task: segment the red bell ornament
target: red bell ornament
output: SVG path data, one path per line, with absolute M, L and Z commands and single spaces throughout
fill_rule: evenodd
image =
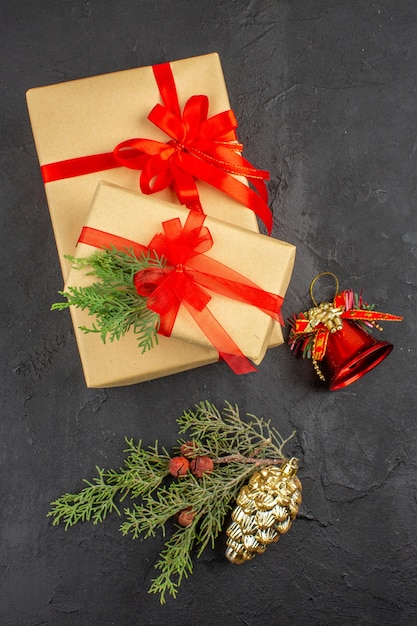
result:
M 326 381 L 330 390 L 338 390 L 351 384 L 375 367 L 386 358 L 393 348 L 391 342 L 377 340 L 370 332 L 374 328 L 382 331 L 379 321 L 402 321 L 402 317 L 375 311 L 372 306 L 364 302 L 361 295 L 355 294 L 351 289 L 338 293 L 339 284 L 336 276 L 330 272 L 322 272 L 314 278 L 310 286 L 310 295 L 314 305 L 309 311 L 300 313 L 289 320 L 290 330 L 288 342 L 294 353 L 299 354 L 304 358 L 311 358 L 317 375 L 322 381 Z M 332 302 L 324 302 L 317 304 L 313 294 L 313 289 L 318 279 L 325 275 L 333 276 L 336 284 L 335 296 Z

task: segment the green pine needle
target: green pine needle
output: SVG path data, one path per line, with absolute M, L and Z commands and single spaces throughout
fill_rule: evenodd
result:
M 151 267 L 163 268 L 167 263 L 153 251 L 138 257 L 129 249 L 120 250 L 113 247 L 95 253 L 89 257 L 80 259 L 70 256 L 66 256 L 77 270 L 91 269 L 86 274 L 95 276 L 100 280 L 86 287 L 69 286 L 67 290 L 58 292 L 68 301 L 54 303 L 51 310 L 61 310 L 74 306 L 82 310 L 88 310 L 89 315 L 96 317 L 90 328 L 82 325 L 80 329 L 86 333 L 99 333 L 103 342 L 118 340 L 132 329 L 137 338 L 138 346 L 143 353 L 153 348 L 158 342 L 159 316 L 146 306 L 147 299 L 138 294 L 133 282 L 134 275 L 140 270 Z
M 265 460 L 284 461 L 283 447 L 294 435 L 284 439 L 270 422 L 252 415 L 241 418 L 238 407 L 227 404 L 222 413 L 210 402 L 200 402 L 193 411 L 185 411 L 177 421 L 180 434 L 187 434 L 187 440 L 179 439 L 173 453 L 178 454 L 182 444 L 189 440 L 193 442 L 191 456 L 208 456 L 214 460 L 214 469 L 197 479 L 190 471 L 177 479 L 169 475 L 170 456 L 166 450 L 159 451 L 157 444 L 144 450 L 141 442 L 135 446 L 132 440 L 127 440 L 129 456 L 119 471 L 98 469 L 98 476 L 77 494 L 65 494 L 53 502 L 48 516 L 53 517 L 53 525 L 64 523 L 66 529 L 80 521 L 101 522 L 111 511 L 121 515 L 119 504 L 127 497 L 140 500 L 122 510 L 125 520 L 121 526 L 121 532 L 134 538 L 155 536 L 158 530 L 164 537 L 175 528 L 166 542 L 155 566 L 160 573 L 152 581 L 149 592 L 159 595 L 161 603 L 165 603 L 167 594 L 176 598 L 181 582 L 193 572 L 193 556 L 199 557 L 207 546 L 213 547 L 234 504 L 240 490 L 257 467 L 256 463 Z M 183 527 L 175 523 L 176 514 L 190 507 L 195 514 L 191 526 Z
M 120 515 L 120 510 L 116 503 L 116 497 L 120 503 L 128 496 L 135 498 L 154 491 L 168 474 L 169 454 L 164 450 L 159 453 L 157 441 L 154 446 L 143 450 L 141 440 L 136 446 L 132 440 L 127 440 L 128 447 L 125 451 L 130 453 L 125 462 L 125 466 L 118 471 L 101 469 L 97 467 L 98 476 L 91 482 L 84 480 L 87 486 L 76 494 L 66 494 L 50 504 L 54 508 L 48 513 L 48 517 L 54 517 L 53 524 L 65 523 L 65 529 L 81 521 L 91 521 L 95 524 L 103 521 L 110 512 L 115 511 Z

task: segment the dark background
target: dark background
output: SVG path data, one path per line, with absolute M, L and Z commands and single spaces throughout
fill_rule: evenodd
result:
M 59 0 L 2 0 L 0 12 L 0 100 L 1 321 L 0 518 L 1 522 L 0 623 L 6 626 L 215 625 L 409 625 L 417 623 L 416 476 L 416 379 L 417 227 L 416 218 L 417 114 L 417 5 L 415 1 L 233 0 Z M 257 373 L 237 378 L 223 363 L 123 389 L 86 389 L 69 316 L 49 310 L 63 284 L 25 101 L 27 88 L 216 51 L 220 54 L 231 103 L 239 121 L 239 137 L 251 162 L 271 171 L 270 196 L 275 218 L 274 236 L 297 245 L 296 265 L 284 307 L 284 317 L 309 307 L 309 283 L 318 271 L 335 271 L 343 288 L 361 289 L 378 310 L 404 315 L 402 324 L 386 323 L 382 336 L 396 345 L 388 359 L 357 383 L 336 393 L 318 387 L 310 362 L 296 360 L 286 345 L 269 351 Z M 182 585 L 178 599 L 160 607 L 158 598 L 147 594 L 162 538 L 136 542 L 119 534 L 119 518 L 109 518 L 103 525 L 79 525 L 66 532 L 46 518 L 50 502 L 64 492 L 82 488 L 82 478 L 93 478 L 96 465 L 109 468 L 123 464 L 124 436 L 171 445 L 176 441 L 176 417 L 205 398 L 222 407 L 226 401 L 239 404 L 241 410 L 269 418 L 287 436 L 296 427 L 298 435 L 286 451 L 299 455 L 305 500 L 291 532 L 250 563 L 234 567 L 223 558 L 224 536 L 196 562 L 194 574 Z

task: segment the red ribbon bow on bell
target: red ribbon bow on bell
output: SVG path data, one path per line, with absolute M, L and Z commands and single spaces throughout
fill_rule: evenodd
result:
M 334 332 L 341 330 L 344 320 L 367 322 L 378 329 L 377 321 L 400 321 L 404 318 L 401 317 L 368 309 L 354 308 L 347 308 L 352 300 L 353 294 L 350 290 L 346 290 L 341 293 L 337 294 L 332 303 L 325 302 L 311 309 L 306 313 L 300 313 L 299 317 L 295 318 L 291 332 L 290 342 L 295 341 L 299 336 L 314 335 L 314 342 L 312 348 L 312 359 L 318 361 L 323 359 L 325 355 L 329 336 Z
M 154 253 L 166 259 L 167 265 L 163 268 L 146 268 L 136 273 L 133 280 L 138 294 L 147 298 L 147 307 L 156 312 L 160 317 L 159 334 L 170 336 L 180 307 L 183 304 L 214 347 L 235 373 L 240 374 L 256 370 L 207 307 L 212 296 L 205 289 L 257 307 L 277 321 L 282 322 L 280 311 L 283 301 L 282 297 L 265 291 L 248 279 L 232 269 L 204 254 L 212 247 L 213 242 L 209 229 L 203 225 L 206 216 L 191 210 L 183 227 L 179 218 L 168 220 L 162 223 L 163 232 L 155 235 L 147 246 L 88 227 L 83 228 L 79 241 L 102 248 L 114 246 L 118 248 L 131 248 L 136 255 Z

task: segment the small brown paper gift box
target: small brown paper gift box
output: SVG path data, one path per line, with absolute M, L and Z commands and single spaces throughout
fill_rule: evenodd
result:
M 153 379 L 204 364 L 218 361 L 218 354 L 185 308 L 181 306 L 174 324 L 172 337 L 159 337 L 159 344 L 149 351 L 142 354 L 134 334 L 130 332 L 120 340 L 103 344 L 99 334 L 90 333 L 86 334 L 78 327 L 83 326 L 91 327 L 94 318 L 78 308 L 70 307 L 87 386 L 92 387 L 107 387 L 124 385 Z M 294 246 L 207 216 L 204 224 L 212 234 L 213 246 L 205 254 L 237 272 L 264 290 L 284 297 L 291 275 L 295 254 Z M 131 240 L 147 246 L 153 236 L 162 231 L 162 222 L 179 217 L 183 226 L 189 213 L 187 209 L 129 191 L 106 182 L 99 185 L 86 222 L 86 227 Z M 271 317 L 256 307 L 210 292 L 212 298 L 208 305 L 209 309 L 246 356 L 256 363 L 260 363 L 266 351 L 272 330 L 275 324 Z M 65 289 L 71 286 L 87 286 L 95 279 L 80 270 L 70 269 Z M 75 252 L 78 258 L 90 256 L 97 248 L 85 243 L 79 243 Z
M 139 137 L 165 142 L 170 139 L 147 119 L 151 110 L 161 99 L 152 67 L 148 66 L 101 75 L 30 89 L 27 93 L 27 101 L 34 138 L 40 165 L 44 166 L 65 160 L 111 152 L 117 145 L 126 140 Z M 70 265 L 63 255 L 73 254 L 81 229 L 85 222 L 93 195 L 99 181 L 104 180 L 139 192 L 139 171 L 121 167 L 113 168 L 45 183 L 46 194 L 63 275 L 66 280 Z M 170 64 L 174 78 L 181 110 L 190 97 L 197 94 L 205 94 L 209 100 L 209 117 L 230 109 L 228 96 L 218 54 L 213 53 L 202 56 L 175 61 Z M 258 231 L 257 219 L 253 211 L 206 183 L 198 181 L 197 185 L 204 212 L 219 219 L 253 230 Z M 173 191 L 167 189 L 157 193 L 154 197 L 178 204 L 177 198 Z

